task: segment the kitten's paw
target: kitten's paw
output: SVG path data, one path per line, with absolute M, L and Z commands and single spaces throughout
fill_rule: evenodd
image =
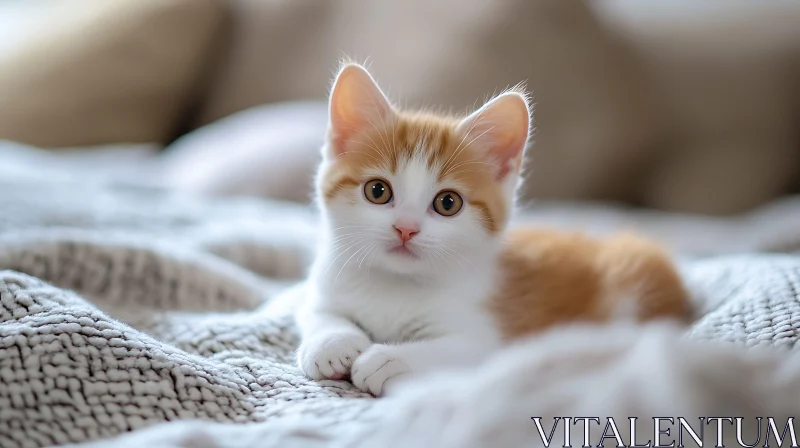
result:
M 351 376 L 353 384 L 359 389 L 365 392 L 368 392 L 375 396 L 383 394 L 391 384 L 400 377 L 411 373 L 410 369 L 406 363 L 392 352 L 393 347 L 379 344 L 374 344 L 358 358 L 352 368 Z
M 368 349 L 372 343 L 365 335 L 351 333 L 337 333 L 302 341 L 298 351 L 298 365 L 309 378 L 316 380 L 329 379 L 340 380 L 346 378 L 354 361 L 360 355 Z

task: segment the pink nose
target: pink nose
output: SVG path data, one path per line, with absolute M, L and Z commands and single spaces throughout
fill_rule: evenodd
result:
M 397 233 L 403 244 L 404 244 L 411 239 L 417 234 L 419 233 L 419 229 L 410 227 L 400 227 L 394 226 Z

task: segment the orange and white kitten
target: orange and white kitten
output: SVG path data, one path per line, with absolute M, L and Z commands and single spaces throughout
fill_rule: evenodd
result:
M 299 366 L 311 379 L 351 379 L 355 387 L 378 396 L 399 378 L 453 366 L 477 363 L 510 339 L 559 323 L 583 320 L 604 321 L 621 314 L 643 318 L 687 315 L 688 297 L 671 262 L 656 245 L 629 236 L 600 241 L 577 235 L 527 229 L 505 231 L 512 209 L 521 166 L 530 131 L 530 109 L 525 93 L 515 88 L 501 94 L 464 119 L 396 110 L 363 67 L 350 63 L 340 70 L 330 97 L 328 134 L 316 186 L 322 218 L 322 243 L 309 278 L 310 293 L 296 315 L 302 338 L 298 353 Z

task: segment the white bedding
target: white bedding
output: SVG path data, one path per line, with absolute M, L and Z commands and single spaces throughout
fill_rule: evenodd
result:
M 21 157 L 0 168 L 0 447 L 77 443 L 81 446 L 222 447 L 293 446 L 538 446 L 532 416 L 743 416 L 795 416 L 800 406 L 800 362 L 794 350 L 800 331 L 800 255 L 748 254 L 688 258 L 680 264 L 697 298 L 700 317 L 684 338 L 679 330 L 659 327 L 566 328 L 500 354 L 481 369 L 423 381 L 416 392 L 377 401 L 341 381 L 313 382 L 303 377 L 293 363 L 297 339 L 290 314 L 315 236 L 315 214 L 305 205 L 239 198 L 204 199 L 144 186 L 111 186 L 106 180 L 43 175 Z M 675 236 L 699 221 L 711 231 L 713 220 L 669 218 L 603 209 L 571 209 L 558 216 L 577 216 L 600 231 L 611 229 L 615 220 L 648 223 L 650 229 L 673 229 Z M 798 211 L 791 200 L 740 220 L 743 224 L 770 215 L 771 220 L 791 219 Z M 759 231 L 731 221 L 728 235 L 755 236 Z M 785 226 L 780 241 L 797 241 L 800 228 Z M 765 242 L 753 237 L 749 247 L 756 248 Z

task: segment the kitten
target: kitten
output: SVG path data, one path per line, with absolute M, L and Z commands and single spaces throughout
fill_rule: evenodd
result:
M 504 92 L 464 119 L 400 111 L 392 106 L 368 72 L 357 64 L 347 64 L 340 70 L 330 96 L 328 133 L 316 185 L 323 225 L 321 247 L 310 273 L 309 294 L 296 315 L 302 338 L 298 353 L 299 366 L 311 379 L 351 379 L 356 388 L 378 395 L 404 377 L 448 367 L 477 363 L 508 340 L 557 324 L 580 320 L 605 321 L 623 313 L 641 319 L 687 315 L 688 297 L 670 260 L 656 245 L 626 235 L 600 242 L 583 236 L 531 229 L 506 230 L 530 129 L 530 110 L 526 94 L 519 87 Z

